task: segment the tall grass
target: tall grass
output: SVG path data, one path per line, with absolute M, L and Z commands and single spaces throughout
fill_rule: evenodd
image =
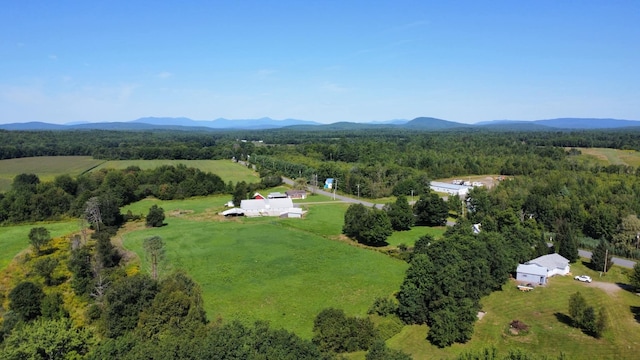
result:
M 0 226 L 0 247 L 3 251 L 0 251 L 0 270 L 4 270 L 14 257 L 23 250 L 27 249 L 30 245 L 28 235 L 32 227 L 45 227 L 50 233 L 52 237 L 58 237 L 66 235 L 79 230 L 79 226 L 76 220 L 70 221 L 66 221 L 50 223 L 39 223 L 25 224 L 6 226 Z

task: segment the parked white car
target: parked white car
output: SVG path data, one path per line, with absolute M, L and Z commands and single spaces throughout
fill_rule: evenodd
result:
M 573 279 L 583 282 L 588 282 L 588 283 L 592 282 L 592 278 L 589 276 L 585 275 L 581 275 L 579 276 L 575 276 L 575 278 Z

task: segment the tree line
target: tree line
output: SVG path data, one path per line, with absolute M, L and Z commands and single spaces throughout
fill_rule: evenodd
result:
M 102 204 L 102 216 L 108 225 L 115 225 L 120 207 L 150 196 L 165 200 L 234 192 L 234 184 L 225 184 L 218 175 L 187 167 L 181 163 L 176 166 L 166 165 L 144 171 L 134 165 L 123 170 L 103 169 L 81 175 L 76 178 L 66 175 L 57 176 L 52 182 L 42 182 L 36 174 L 21 174 L 15 177 L 9 191 L 0 195 L 0 222 L 11 223 L 57 219 L 67 216 L 72 217 L 79 217 L 85 212 L 85 205 L 89 199 L 94 198 Z

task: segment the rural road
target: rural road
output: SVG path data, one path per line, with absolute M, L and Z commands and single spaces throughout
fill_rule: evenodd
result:
M 636 263 L 635 261 L 630 260 L 621 258 L 613 257 L 612 262 L 616 265 L 627 268 L 633 268 Z M 580 258 L 581 257 L 583 257 L 591 260 L 592 252 L 585 250 L 578 250 Z
M 308 190 L 323 195 L 331 197 L 335 197 L 336 200 L 338 200 L 350 203 L 359 203 L 369 207 L 373 206 L 374 204 L 370 202 L 341 195 L 318 188 L 316 189 L 308 186 Z M 612 262 L 616 265 L 627 268 L 633 268 L 636 262 L 631 260 L 621 258 L 613 257 Z M 591 259 L 592 252 L 585 250 L 579 250 L 579 256 L 584 258 Z M 293 186 L 294 182 L 292 179 L 287 178 L 283 177 L 283 182 L 288 185 Z M 453 226 L 456 222 L 447 221 L 447 226 Z M 374 205 L 378 208 L 382 208 L 384 206 L 381 204 Z
M 353 203 L 359 203 L 365 206 L 369 207 L 374 206 L 374 203 L 337 194 L 335 194 L 332 192 L 323 190 L 322 188 L 317 188 L 309 186 L 306 188 L 310 192 L 331 197 L 344 202 Z M 284 183 L 288 185 L 293 186 L 295 182 L 293 180 L 285 177 L 282 177 Z M 381 208 L 384 206 L 381 204 L 375 204 L 376 208 Z

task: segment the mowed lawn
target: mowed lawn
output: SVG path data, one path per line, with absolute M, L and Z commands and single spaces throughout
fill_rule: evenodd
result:
M 52 237 L 60 237 L 74 232 L 79 230 L 78 221 L 76 220 L 67 221 L 52 223 L 42 223 L 26 224 L 6 226 L 0 226 L 0 258 L 0 271 L 4 270 L 11 261 L 16 255 L 30 246 L 28 234 L 33 227 L 45 227 L 50 233 Z
M 251 323 L 257 320 L 268 320 L 275 328 L 285 328 L 307 338 L 311 337 L 314 317 L 323 309 L 330 307 L 340 308 L 350 315 L 364 316 L 376 297 L 386 297 L 398 290 L 408 265 L 378 252 L 360 248 L 332 239 L 340 236 L 345 204 L 310 205 L 307 219 L 247 218 L 221 219 L 214 215 L 219 210 L 221 197 L 189 200 L 184 202 L 156 202 L 167 211 L 166 227 L 140 230 L 123 234 L 124 247 L 136 252 L 142 260 L 142 271 L 149 271 L 142 245 L 144 238 L 156 235 L 164 239 L 167 251 L 165 272 L 177 269 L 186 270 L 201 286 L 209 319 L 239 320 L 245 323 Z M 134 213 L 147 208 L 152 201 L 129 207 Z M 215 204 L 209 210 L 206 204 Z
M 633 150 L 626 150 L 603 148 L 576 148 L 582 152 L 581 158 L 589 158 L 594 160 L 601 165 L 617 165 L 640 166 L 640 152 Z
M 485 348 L 495 347 L 501 357 L 507 355 L 509 351 L 519 349 L 528 354 L 555 359 L 562 352 L 570 359 L 637 359 L 640 346 L 640 297 L 628 291 L 621 289 L 605 291 L 594 284 L 588 284 L 575 281 L 572 276 L 552 278 L 549 286 L 537 288 L 530 292 L 523 293 L 516 288 L 515 282 L 508 282 L 501 291 L 495 292 L 482 300 L 483 309 L 486 313 L 482 320 L 477 321 L 472 339 L 466 344 L 456 344 L 449 348 L 441 349 L 431 345 L 425 340 L 428 326 L 408 326 L 399 334 L 388 341 L 389 346 L 410 353 L 414 359 L 442 359 L 453 358 L 459 354 L 471 351 L 478 352 Z M 588 304 L 598 309 L 602 306 L 606 306 L 609 319 L 608 327 L 602 339 L 596 339 L 569 325 L 568 306 L 569 297 L 578 291 L 583 294 Z M 512 335 L 509 331 L 509 323 L 513 320 L 520 320 L 531 327 L 527 334 Z M 577 265 L 574 273 L 581 272 L 582 265 Z
M 259 175 L 250 169 L 237 163 L 235 163 L 230 160 L 113 160 L 105 162 L 92 171 L 100 170 L 104 168 L 125 169 L 130 166 L 137 166 L 142 169 L 152 169 L 164 165 L 171 165 L 175 166 L 179 164 L 183 164 L 188 167 L 197 168 L 205 172 L 210 172 L 219 176 L 226 183 L 230 181 L 235 183 L 242 181 L 249 183 L 254 183 L 260 181 Z
M 52 181 L 56 176 L 67 174 L 73 177 L 77 176 L 101 164 L 105 160 L 94 159 L 89 156 L 44 156 L 42 157 L 34 157 L 0 160 L 0 192 L 8 191 L 15 176 L 24 173 L 32 173 L 38 175 L 41 181 Z

